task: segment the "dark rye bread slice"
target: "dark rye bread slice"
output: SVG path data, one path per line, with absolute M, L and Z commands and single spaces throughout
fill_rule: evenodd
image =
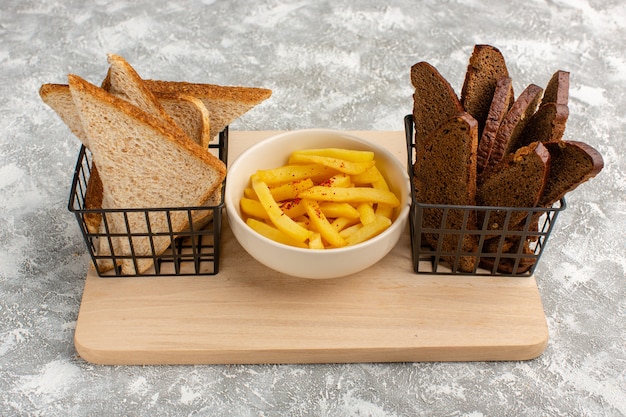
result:
M 465 110 L 473 116 L 478 122 L 478 128 L 480 138 L 487 121 L 488 115 L 498 80 L 509 75 L 505 60 L 501 52 L 495 47 L 488 45 L 475 45 L 470 58 L 461 92 L 460 101 Z
M 531 118 L 520 136 L 519 146 L 524 146 L 535 141 L 548 142 L 561 140 L 564 134 L 567 120 L 569 116 L 568 100 L 569 98 L 569 72 L 558 70 L 551 78 L 546 87 L 538 110 Z
M 479 139 L 477 155 L 477 170 L 478 174 L 482 173 L 487 163 L 491 150 L 496 138 L 497 132 L 504 118 L 514 102 L 514 95 L 511 77 L 502 77 L 497 82 L 483 132 Z
M 569 95 L 569 72 L 561 70 L 555 72 L 546 86 L 541 105 L 544 105 L 548 103 L 555 103 L 563 105 L 568 105 Z
M 535 141 L 546 142 L 552 142 L 561 140 L 564 134 L 567 120 L 569 115 L 569 110 L 567 105 L 559 104 L 552 102 L 540 106 L 536 113 L 528 121 L 518 140 L 518 146 L 525 146 Z
M 536 206 L 543 207 L 550 207 L 557 201 L 564 197 L 567 192 L 571 191 L 584 182 L 596 176 L 603 168 L 603 160 L 601 155 L 593 148 L 585 143 L 573 141 L 543 143 L 550 154 L 550 167 L 544 190 Z M 482 253 L 492 253 L 497 252 L 502 254 L 496 267 L 497 271 L 503 273 L 523 273 L 529 270 L 536 261 L 536 257 L 526 258 L 521 256 L 516 266 L 516 259 L 506 254 L 519 254 L 534 253 L 528 246 L 533 235 L 523 241 L 523 247 L 520 252 L 521 237 L 517 235 L 510 235 L 493 238 L 484 242 Z M 511 228 L 515 230 L 523 230 L 525 222 L 529 221 L 530 230 L 537 230 L 537 222 L 542 212 L 538 211 L 529 219 L 522 219 L 518 225 Z M 492 270 L 497 258 L 485 256 L 481 258 L 480 265 Z
M 525 147 L 518 149 L 514 154 L 510 154 L 498 165 L 485 172 L 479 181 L 476 196 L 476 201 L 479 206 L 515 207 L 536 207 L 543 193 L 547 180 L 549 170 L 550 154 L 544 145 L 539 142 L 535 142 Z M 525 211 L 514 211 L 507 220 L 507 213 L 503 211 L 491 211 L 487 217 L 482 209 L 479 214 L 478 225 L 483 225 L 484 229 L 495 231 L 510 230 L 520 224 L 529 213 Z
M 505 156 L 513 152 L 518 148 L 519 138 L 529 119 L 535 112 L 542 97 L 543 89 L 536 85 L 530 84 L 520 95 L 515 101 L 502 122 L 499 128 L 486 165 L 485 170 L 491 169 L 502 161 Z
M 453 117 L 464 112 L 464 110 L 455 92 L 447 80 L 433 66 L 426 62 L 419 62 L 411 67 L 411 80 L 412 84 L 415 89 L 413 97 L 414 101 L 413 111 L 413 115 L 416 133 L 416 143 Z
M 604 168 L 604 162 L 600 153 L 595 149 L 586 143 L 575 141 L 562 141 L 558 142 L 545 143 L 544 145 L 548 150 L 551 156 L 550 169 L 545 188 L 538 203 L 542 207 L 551 207 L 555 202 L 559 200 L 579 185 L 596 176 Z
M 465 205 L 475 205 L 476 175 L 477 121 L 466 112 L 452 118 L 416 144 L 416 158 L 413 177 L 416 201 L 425 204 Z M 439 229 L 443 228 L 455 230 L 468 229 L 475 229 L 475 215 L 473 211 L 467 218 L 465 210 L 450 209 L 446 218 L 446 224 L 442 224 L 444 211 L 438 208 L 425 208 L 422 227 Z M 448 252 L 456 252 L 460 250 L 467 253 L 476 252 L 477 242 L 475 236 L 464 235 L 463 241 L 459 243 L 459 235 L 450 233 L 424 233 L 425 239 L 433 249 Z M 458 260 L 458 269 L 467 272 L 473 271 L 478 261 L 472 256 L 461 256 Z M 449 256 L 443 259 L 452 265 L 457 262 Z

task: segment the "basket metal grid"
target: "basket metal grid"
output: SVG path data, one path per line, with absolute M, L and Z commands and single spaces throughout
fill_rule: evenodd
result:
M 90 208 L 88 202 L 88 186 L 93 167 L 91 153 L 85 147 L 81 146 L 73 178 L 68 206 L 69 210 L 74 213 L 95 269 L 100 277 L 136 277 L 173 275 L 178 276 L 201 275 L 215 275 L 219 272 L 220 246 L 222 227 L 222 209 L 224 205 L 224 184 L 211 206 L 112 209 Z M 228 126 L 219 135 L 217 139 L 209 144 L 209 150 L 226 164 L 228 155 Z M 189 229 L 175 233 L 172 229 L 172 218 L 188 218 Z M 125 231 L 112 233 L 110 227 L 110 222 L 113 217 L 122 218 L 126 226 Z M 149 240 L 150 253 L 139 253 L 134 250 L 134 242 Z M 157 218 L 166 220 L 169 230 L 151 230 L 151 226 Z M 159 254 L 155 249 L 155 241 L 169 241 L 169 248 L 164 252 Z M 95 216 L 101 223 L 101 227 L 90 227 L 90 222 Z M 139 273 L 141 263 L 153 264 L 147 271 Z M 121 240 L 129 250 L 119 250 Z M 122 263 L 128 267 L 122 268 Z
M 416 201 L 413 174 L 415 142 L 413 116 L 408 114 L 404 119 L 404 123 L 408 158 L 407 163 L 408 174 L 411 179 L 412 203 L 409 217 L 413 268 L 416 273 L 426 274 L 504 276 L 522 277 L 532 275 L 546 246 L 559 212 L 566 208 L 566 203 L 563 198 L 552 207 L 546 208 L 475 206 L 466 206 L 435 204 L 424 204 Z M 472 241 L 472 245 L 465 245 L 468 239 Z

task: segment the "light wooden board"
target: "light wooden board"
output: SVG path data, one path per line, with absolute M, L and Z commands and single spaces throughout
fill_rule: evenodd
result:
M 223 229 L 222 256 L 219 275 L 188 277 L 101 278 L 90 268 L 87 275 L 75 333 L 75 346 L 80 356 L 87 361 L 100 364 L 218 364 L 259 363 L 328 363 L 367 362 L 528 360 L 541 355 L 548 343 L 548 330 L 541 300 L 534 276 L 521 278 L 416 275 L 412 270 L 409 235 L 407 231 L 392 252 L 377 264 L 362 273 L 331 280 L 305 280 L 278 274 L 255 261 L 236 242 L 226 222 Z M 403 132 L 350 132 L 369 140 L 383 143 L 403 162 L 406 158 Z M 253 143 L 276 132 L 231 132 L 229 154 L 230 160 Z

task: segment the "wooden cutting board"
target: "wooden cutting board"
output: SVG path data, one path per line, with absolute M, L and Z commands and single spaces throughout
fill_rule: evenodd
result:
M 541 300 L 534 276 L 521 278 L 417 275 L 413 272 L 408 230 L 390 254 L 377 264 L 362 273 L 331 280 L 307 280 L 281 275 L 263 266 L 245 253 L 233 236 L 226 222 L 223 229 L 220 273 L 214 276 L 123 278 L 100 278 L 91 267 L 87 275 L 75 333 L 75 348 L 84 360 L 99 364 L 229 364 L 252 363 L 334 363 L 365 362 L 529 360 L 542 354 L 548 343 L 548 330 Z M 384 144 L 404 163 L 406 156 L 403 132 L 351 132 L 370 141 Z M 246 147 L 277 132 L 230 132 L 229 157 L 231 161 Z

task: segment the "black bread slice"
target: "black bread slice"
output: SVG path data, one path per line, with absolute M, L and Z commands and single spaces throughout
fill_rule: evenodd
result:
M 551 155 L 550 172 L 548 176 L 545 189 L 539 201 L 538 205 L 542 207 L 550 207 L 557 201 L 564 197 L 566 193 L 573 190 L 581 184 L 594 177 L 604 168 L 604 162 L 602 156 L 598 151 L 586 143 L 575 141 L 565 141 L 546 143 L 544 144 Z
M 531 118 L 520 136 L 519 146 L 524 146 L 535 141 L 548 142 L 561 140 L 564 134 L 567 120 L 569 116 L 568 99 L 569 101 L 569 72 L 560 70 L 553 74 L 546 87 L 538 110 Z
M 506 155 L 515 151 L 519 146 L 519 138 L 529 119 L 535 112 L 542 97 L 543 89 L 536 85 L 530 84 L 520 95 L 515 101 L 499 127 L 489 158 L 486 165 L 485 170 L 491 169 L 502 161 Z
M 427 136 L 433 131 L 453 117 L 464 112 L 456 94 L 451 86 L 445 78 L 433 66 L 426 62 L 419 62 L 411 67 L 411 80 L 412 84 L 415 89 L 413 97 L 414 99 L 413 114 L 416 133 L 416 142 Z
M 546 86 L 541 105 L 544 105 L 548 103 L 555 103 L 564 105 L 568 105 L 569 95 L 569 72 L 561 70 L 555 72 Z
M 477 155 L 477 168 L 478 174 L 482 173 L 487 163 L 493 145 L 496 139 L 497 132 L 504 118 L 514 102 L 514 94 L 512 84 L 512 79 L 509 77 L 502 77 L 497 82 L 483 132 L 479 139 Z
M 533 207 L 537 206 L 546 184 L 549 170 L 550 154 L 544 145 L 538 141 L 518 150 L 514 154 L 510 154 L 498 165 L 485 172 L 479 181 L 476 196 L 477 205 L 486 206 L 513 207 Z M 478 226 L 486 222 L 486 229 L 495 231 L 508 230 L 518 225 L 528 214 L 525 210 L 512 213 L 506 225 L 506 211 L 491 211 L 488 219 L 478 218 Z
M 461 96 L 460 101 L 465 110 L 469 113 L 477 120 L 479 137 L 481 137 L 484 129 L 498 80 L 509 75 L 505 60 L 499 49 L 489 45 L 475 45 L 472 54 L 470 58 L 461 92 Z
M 428 204 L 463 205 L 475 205 L 476 175 L 477 121 L 466 112 L 449 120 L 425 138 L 416 144 L 416 159 L 413 178 L 417 202 Z M 450 209 L 444 222 L 444 210 L 437 208 L 425 208 L 422 227 L 428 228 L 460 230 L 465 229 L 475 229 L 475 216 L 473 212 L 469 217 L 465 217 L 465 210 Z M 425 239 L 434 250 L 440 249 L 447 252 L 457 252 L 460 246 L 462 252 L 471 253 L 477 250 L 476 236 L 464 235 L 463 241 L 459 243 L 459 235 L 452 233 L 425 233 Z M 477 262 L 476 257 L 470 256 L 461 256 L 458 260 L 458 270 L 472 272 Z M 450 257 L 443 258 L 452 265 L 457 262 Z
M 535 141 L 546 142 L 552 142 L 561 140 L 564 134 L 567 120 L 569 115 L 568 105 L 558 104 L 554 102 L 550 102 L 539 107 L 536 113 L 531 117 L 520 135 L 518 142 L 518 146 L 525 146 Z

